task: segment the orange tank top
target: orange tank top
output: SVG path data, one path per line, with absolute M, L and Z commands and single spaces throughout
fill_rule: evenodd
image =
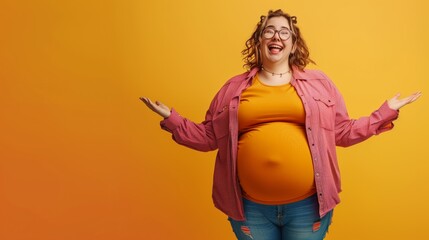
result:
M 244 197 L 256 202 L 264 204 L 284 204 L 298 201 L 306 198 L 316 192 L 314 181 L 314 174 L 311 156 L 305 133 L 305 113 L 302 103 L 293 86 L 289 84 L 274 86 L 263 85 L 256 75 L 251 86 L 242 93 L 238 112 L 239 134 L 237 165 L 239 181 L 242 188 Z

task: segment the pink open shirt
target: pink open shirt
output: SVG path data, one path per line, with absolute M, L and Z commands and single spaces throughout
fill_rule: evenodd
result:
M 315 182 L 319 204 L 319 213 L 321 217 L 334 208 L 340 201 L 338 194 L 341 190 L 340 174 L 337 161 L 336 146 L 349 146 L 360 142 L 372 136 L 393 128 L 392 121 L 398 117 L 398 111 L 389 108 L 386 102 L 369 116 L 356 119 L 349 118 L 343 98 L 330 79 L 323 72 L 316 70 L 309 70 L 301 71 L 294 67 L 291 83 L 295 88 L 301 99 L 306 113 L 306 133 L 313 161 Z M 215 165 L 212 196 L 215 206 L 230 217 L 239 221 L 245 220 L 242 199 L 242 194 L 238 181 L 236 168 L 238 139 L 238 109 L 241 92 L 251 84 L 253 78 L 260 69 L 254 68 L 252 70 L 236 76 L 227 81 L 213 99 L 203 122 L 198 124 L 191 121 L 181 116 L 172 108 L 170 116 L 161 122 L 162 129 L 169 131 L 176 142 L 182 145 L 201 151 L 209 151 L 218 149 Z

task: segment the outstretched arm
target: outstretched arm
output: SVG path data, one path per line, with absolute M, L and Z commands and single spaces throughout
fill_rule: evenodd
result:
M 169 107 L 158 101 L 152 102 L 149 98 L 145 97 L 140 97 L 140 100 L 144 102 L 149 109 L 165 118 L 161 123 L 161 128 L 171 133 L 172 133 L 173 140 L 180 144 L 196 150 L 203 151 L 208 151 L 216 149 L 217 145 L 215 136 L 212 125 L 212 116 L 210 111 L 207 111 L 205 120 L 201 123 L 195 123 L 179 115 L 174 109 L 170 109 Z
M 347 147 L 363 141 L 371 136 L 376 135 L 389 130 L 393 128 L 393 121 L 398 117 L 398 110 L 404 106 L 417 100 L 421 96 L 421 92 L 417 92 L 411 95 L 401 99 L 399 99 L 400 94 L 397 94 L 392 98 L 384 103 L 378 110 L 374 111 L 371 115 L 357 119 L 350 119 L 347 112 L 344 102 L 338 91 L 337 91 L 337 102 L 336 127 L 336 142 L 337 146 Z

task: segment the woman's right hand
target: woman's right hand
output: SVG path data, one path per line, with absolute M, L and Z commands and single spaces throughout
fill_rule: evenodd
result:
M 139 99 L 145 103 L 148 108 L 149 108 L 156 113 L 165 118 L 167 118 L 169 117 L 171 113 L 170 111 L 171 111 L 169 107 L 158 101 L 152 102 L 149 98 L 145 97 L 140 97 Z

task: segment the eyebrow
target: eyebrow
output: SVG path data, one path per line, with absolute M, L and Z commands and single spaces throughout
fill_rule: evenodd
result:
M 267 25 L 269 26 L 266 26 L 266 28 L 274 28 L 275 30 L 275 26 L 271 25 Z M 280 28 L 285 29 L 291 30 L 287 27 L 283 26 Z

